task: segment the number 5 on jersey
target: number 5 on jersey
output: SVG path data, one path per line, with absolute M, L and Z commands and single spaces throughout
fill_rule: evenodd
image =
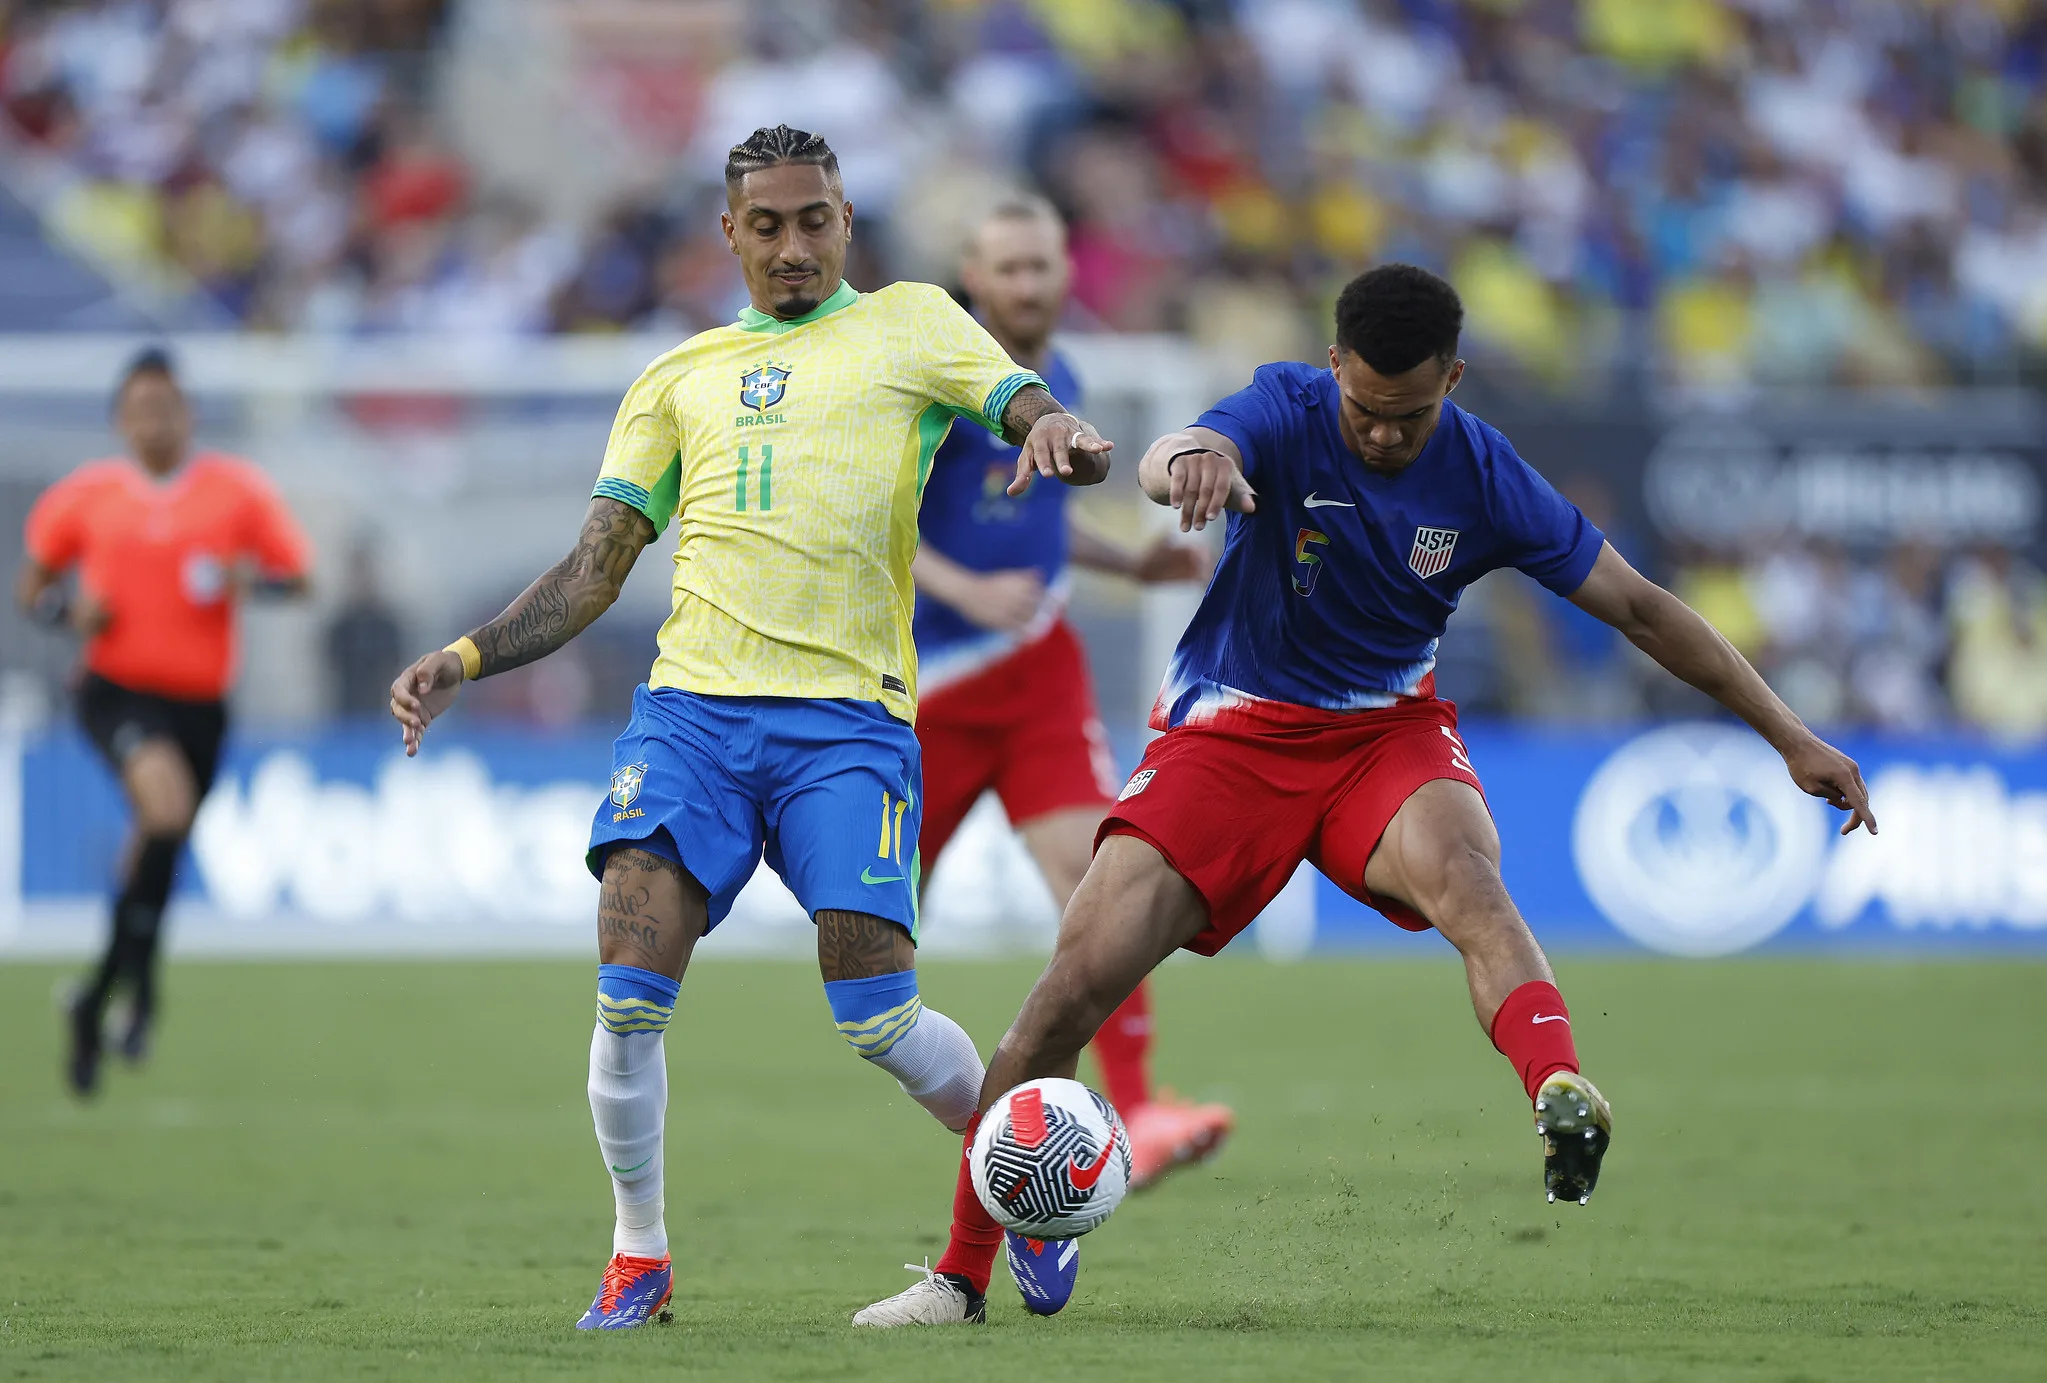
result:
M 757 510 L 765 512 L 772 509 L 773 444 L 762 444 L 759 449 Z M 738 448 L 738 464 L 735 506 L 738 513 L 748 510 L 749 484 L 749 446 L 743 445 Z
M 1311 595 L 1321 568 L 1322 557 L 1311 550 L 1316 545 L 1326 546 L 1330 541 L 1325 534 L 1315 530 L 1304 528 L 1298 530 L 1295 563 L 1303 569 L 1292 576 L 1292 585 L 1297 594 L 1305 597 Z

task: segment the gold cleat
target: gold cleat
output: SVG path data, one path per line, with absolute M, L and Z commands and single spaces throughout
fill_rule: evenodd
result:
M 1612 1121 L 1610 1105 L 1591 1082 L 1579 1074 L 1561 1070 L 1548 1078 L 1538 1090 L 1534 1105 L 1536 1130 L 1543 1136 L 1545 1151 L 1544 1178 L 1548 1201 L 1568 1200 L 1586 1205 L 1597 1183 L 1603 1158 L 1610 1142 Z

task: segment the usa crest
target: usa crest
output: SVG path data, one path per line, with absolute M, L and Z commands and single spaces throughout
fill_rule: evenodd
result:
M 1420 577 L 1427 579 L 1439 574 L 1447 568 L 1451 561 L 1459 534 L 1458 530 L 1433 527 L 1418 527 L 1409 559 L 1409 567 Z
M 647 765 L 640 763 L 620 767 L 612 774 L 610 797 L 611 802 L 620 809 L 629 808 L 641 792 Z
M 740 398 L 743 405 L 757 412 L 763 412 L 779 403 L 783 399 L 792 370 L 770 364 L 763 364 L 741 377 Z

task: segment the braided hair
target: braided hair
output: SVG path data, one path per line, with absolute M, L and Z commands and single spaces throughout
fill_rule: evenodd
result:
M 829 182 L 839 182 L 838 157 L 822 136 L 783 124 L 773 127 L 761 127 L 729 150 L 723 176 L 729 189 L 735 189 L 747 174 L 784 164 L 805 164 L 821 167 Z

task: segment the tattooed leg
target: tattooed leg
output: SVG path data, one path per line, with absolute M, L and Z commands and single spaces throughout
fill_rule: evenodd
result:
M 664 1139 L 667 1087 L 663 1038 L 693 946 L 705 929 L 708 897 L 697 881 L 676 863 L 645 850 L 621 846 L 606 857 L 599 907 L 599 967 L 596 1025 L 592 1034 L 587 1087 L 598 1143 L 613 1184 L 615 1205 L 614 1253 L 649 1259 L 663 1259 L 669 1251 L 663 1211 Z
M 899 925 L 876 916 L 851 911 L 825 910 L 816 913 L 818 953 L 821 976 L 827 983 L 889 975 L 914 969 L 915 949 L 906 931 Z
M 708 894 L 682 866 L 653 852 L 630 847 L 615 848 L 607 855 L 599 900 L 598 933 L 600 964 L 635 966 L 680 981 L 695 944 L 706 928 Z
M 903 927 L 867 913 L 825 910 L 816 915 L 820 969 L 837 1029 L 860 1056 L 894 1076 L 904 1090 L 948 1129 L 963 1132 L 974 1112 L 984 1069 L 971 1040 L 955 1022 L 921 1002 L 914 965 L 914 946 Z

